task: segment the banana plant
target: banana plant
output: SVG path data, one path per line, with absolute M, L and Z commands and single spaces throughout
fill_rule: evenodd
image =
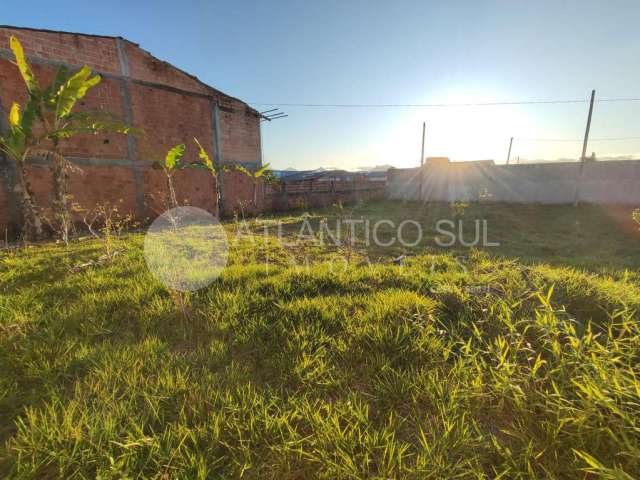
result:
M 187 147 L 183 144 L 179 144 L 171 148 L 167 153 L 163 162 L 158 161 L 153 164 L 153 168 L 163 170 L 165 174 L 168 193 L 168 198 L 167 203 L 169 208 L 176 208 L 178 204 L 173 183 L 173 177 L 176 172 L 185 168 L 186 168 L 186 164 L 181 161 Z
M 178 206 L 178 203 L 173 182 L 173 177 L 176 172 L 186 169 L 195 169 L 200 168 L 208 170 L 215 179 L 217 179 L 217 172 L 209 156 L 196 137 L 194 137 L 194 141 L 199 150 L 198 155 L 200 160 L 195 162 L 184 162 L 183 159 L 186 149 L 185 144 L 178 144 L 171 148 L 167 153 L 163 162 L 154 162 L 153 168 L 161 170 L 165 172 L 168 194 L 168 204 L 169 208 L 174 208 Z M 219 215 L 218 207 L 218 203 L 216 200 L 216 214 Z
M 14 102 L 10 111 L 8 119 L 9 126 L 7 134 L 0 137 L 0 150 L 16 164 L 17 183 L 16 191 L 21 197 L 23 224 L 23 232 L 26 240 L 33 239 L 37 240 L 43 237 L 42 221 L 28 181 L 28 174 L 26 168 L 26 160 L 32 151 L 33 146 L 32 141 L 33 137 L 32 132 L 35 110 L 32 102 L 28 99 L 22 112 L 20 105 Z
M 219 192 L 218 177 L 218 173 L 212 161 L 206 151 L 202 146 L 196 137 L 194 137 L 194 141 L 199 149 L 198 155 L 200 159 L 200 162 L 193 163 L 196 168 L 206 168 L 210 173 L 214 179 L 216 184 L 216 192 Z M 219 206 L 220 200 L 219 196 L 220 195 L 216 194 L 216 203 L 215 207 L 216 211 L 216 215 L 219 219 L 220 213 Z
M 245 175 L 251 179 L 253 188 L 252 197 L 252 203 L 254 211 L 257 211 L 257 198 L 258 186 L 261 180 L 268 182 L 274 181 L 275 177 L 270 169 L 270 164 L 266 164 L 259 169 L 252 171 L 248 169 L 241 165 L 236 165 L 235 170 Z
M 33 136 L 34 127 L 28 130 L 28 143 L 41 151 L 46 151 L 52 160 L 54 200 L 54 209 L 63 239 L 67 242 L 70 223 L 70 217 L 68 205 L 68 171 L 71 166 L 62 153 L 62 143 L 79 134 L 96 134 L 103 131 L 108 131 L 126 134 L 133 130 L 117 120 L 112 114 L 100 111 L 75 112 L 77 104 L 94 87 L 100 83 L 102 77 L 92 74 L 90 67 L 84 66 L 74 73 L 70 73 L 65 67 L 60 67 L 52 83 L 45 88 L 41 88 L 25 56 L 24 51 L 18 39 L 12 36 L 10 40 L 10 46 L 15 58 L 15 63 L 25 83 L 29 98 L 28 103 L 33 121 L 37 119 L 40 135 Z

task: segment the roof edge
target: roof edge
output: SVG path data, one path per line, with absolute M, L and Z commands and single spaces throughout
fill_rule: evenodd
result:
M 73 35 L 96 38 L 119 39 L 128 43 L 138 48 L 154 59 L 167 65 L 194 80 L 214 93 L 224 96 L 242 103 L 250 110 L 259 114 L 258 110 L 254 108 L 246 102 L 238 98 L 228 94 L 208 84 L 200 79 L 195 75 L 188 72 L 165 60 L 160 59 L 147 50 L 143 48 L 139 44 L 121 36 L 93 34 L 87 33 L 66 31 L 62 30 L 54 30 L 50 29 L 0 24 L 0 28 L 38 32 L 52 33 Z
M 125 37 L 110 35 L 94 34 L 88 33 L 67 31 L 61 30 L 56 30 L 43 28 L 29 27 L 18 26 L 12 25 L 0 24 L 0 28 L 6 28 L 18 30 L 22 30 L 38 32 L 54 33 L 74 35 L 99 38 L 120 39 L 125 40 L 139 47 L 139 45 L 124 38 Z

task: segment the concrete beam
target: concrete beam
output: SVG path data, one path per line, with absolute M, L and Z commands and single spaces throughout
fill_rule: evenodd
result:
M 106 158 L 83 157 L 73 156 L 65 156 L 66 159 L 80 166 L 115 166 L 130 167 L 131 163 L 130 159 Z M 241 165 L 247 168 L 255 168 L 258 160 L 251 162 L 247 162 L 229 159 L 221 164 L 215 165 L 218 167 L 229 165 Z M 36 165 L 48 165 L 51 163 L 48 159 L 41 156 L 29 158 L 29 164 Z M 151 168 L 156 161 L 149 159 L 138 159 L 136 162 L 140 169 L 145 168 Z
M 65 156 L 66 159 L 72 163 L 81 166 L 92 166 L 107 167 L 112 166 L 131 167 L 131 159 L 125 159 L 99 158 L 70 156 Z M 28 163 L 32 165 L 38 165 L 45 166 L 50 165 L 50 160 L 42 156 L 38 156 L 29 158 Z M 151 168 L 154 162 L 153 160 L 136 160 L 136 165 L 140 168 Z
M 116 38 L 116 44 L 122 77 L 121 80 L 121 92 L 123 107 L 123 116 L 125 124 L 133 126 L 133 110 L 131 104 L 131 80 L 129 76 L 129 64 L 122 38 Z M 132 171 L 133 178 L 136 197 L 136 213 L 140 218 L 144 217 L 145 209 L 144 187 L 143 180 L 139 165 L 136 161 L 136 140 L 133 134 L 127 133 L 127 157 L 129 161 L 129 165 Z

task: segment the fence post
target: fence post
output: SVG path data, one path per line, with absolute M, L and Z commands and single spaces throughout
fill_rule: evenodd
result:
M 418 201 L 422 201 L 423 186 L 424 166 L 424 158 L 425 138 L 426 126 L 426 122 L 423 122 L 422 137 L 422 148 L 421 152 L 420 171 L 419 179 L 420 181 L 419 186 L 419 190 Z

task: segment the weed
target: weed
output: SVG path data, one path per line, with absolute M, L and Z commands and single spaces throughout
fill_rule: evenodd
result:
M 68 252 L 52 243 L 4 253 L 0 263 L 0 440 L 0 475 L 12 478 L 56 477 L 81 478 L 510 478 L 634 478 L 640 471 L 640 334 L 637 239 L 616 219 L 632 217 L 594 209 L 554 207 L 527 211 L 530 221 L 545 233 L 527 232 L 541 244 L 519 244 L 521 208 L 501 206 L 490 209 L 497 218 L 494 231 L 503 245 L 500 250 L 436 250 L 430 243 L 419 244 L 400 266 L 390 262 L 395 247 L 370 247 L 369 255 L 384 261 L 361 264 L 357 258 L 335 269 L 336 250 L 309 243 L 287 248 L 273 236 L 263 237 L 263 226 L 282 220 L 284 233 L 298 231 L 303 218 L 293 215 L 262 219 L 233 241 L 227 269 L 208 288 L 189 294 L 188 315 L 182 314 L 163 286 L 150 275 L 143 259 L 141 234 L 125 236 L 128 247 L 116 263 L 69 273 L 61 259 L 101 255 L 100 240 L 72 243 Z M 581 221 L 592 236 L 610 232 L 608 248 L 619 253 L 594 253 L 592 239 L 566 236 L 576 228 L 563 220 Z M 384 202 L 354 209 L 354 215 L 397 218 L 402 210 L 396 203 Z M 572 251 L 564 257 L 544 257 L 540 245 L 560 250 L 565 241 Z M 427 226 L 439 208 L 448 214 L 448 205 L 432 206 L 417 218 Z M 329 210 L 310 213 L 309 222 L 333 217 Z M 473 203 L 464 218 L 475 215 Z M 225 224 L 231 237 L 236 226 Z

